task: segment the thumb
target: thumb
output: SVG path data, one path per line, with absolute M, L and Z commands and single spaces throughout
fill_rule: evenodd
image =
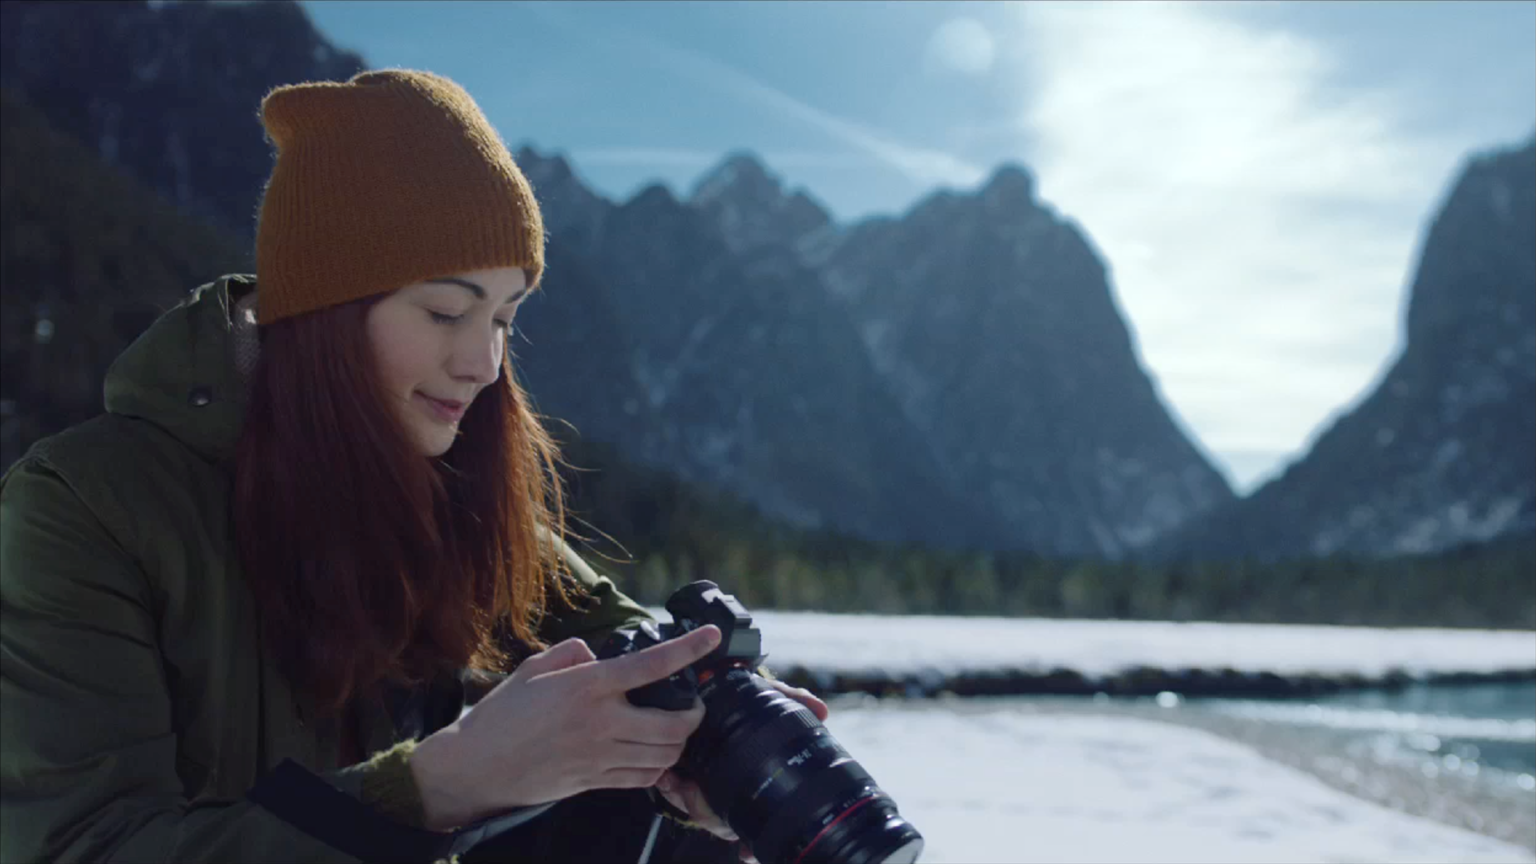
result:
M 529 657 L 518 666 L 512 677 L 520 681 L 590 662 L 594 662 L 596 657 L 584 641 L 576 637 L 572 637 L 550 648 Z

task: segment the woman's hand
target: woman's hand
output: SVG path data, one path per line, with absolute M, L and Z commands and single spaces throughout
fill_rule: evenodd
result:
M 656 783 L 655 787 L 671 804 L 686 813 L 693 822 L 716 836 L 729 841 L 740 843 L 739 854 L 742 861 L 748 864 L 756 864 L 756 860 L 749 849 L 724 820 L 712 810 L 696 782 L 683 778 L 668 769 Z M 789 697 L 799 702 L 815 714 L 818 720 L 825 721 L 829 714 L 828 706 L 808 690 L 792 687 L 779 681 L 771 679 L 767 682 Z
M 572 638 L 525 660 L 513 674 L 484 697 L 470 713 L 419 743 L 410 763 L 421 791 L 429 829 L 451 828 L 506 809 L 555 801 L 595 788 L 644 788 L 652 786 L 679 757 L 686 741 L 703 718 L 702 702 L 681 713 L 633 706 L 625 698 L 626 691 L 666 677 L 700 659 L 718 644 L 721 632 L 710 625 L 635 653 L 599 662 L 584 642 Z

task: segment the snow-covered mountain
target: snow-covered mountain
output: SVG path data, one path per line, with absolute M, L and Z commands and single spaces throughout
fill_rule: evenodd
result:
M 1374 392 L 1323 432 L 1305 457 L 1274 480 L 1169 544 L 1179 552 L 1201 555 L 1297 556 L 1348 553 L 1379 555 L 1426 553 L 1497 538 L 1529 537 L 1536 528 L 1536 232 L 1536 142 L 1474 157 L 1466 165 L 1427 229 L 1408 302 L 1404 348 Z

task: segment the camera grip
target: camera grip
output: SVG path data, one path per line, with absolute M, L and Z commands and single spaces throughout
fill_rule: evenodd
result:
M 697 677 L 692 667 L 687 667 L 670 676 L 627 691 L 626 696 L 629 702 L 638 707 L 657 708 L 670 711 L 684 711 L 692 707 L 697 693 Z M 670 626 L 659 627 L 653 622 L 647 621 L 630 628 L 623 628 L 613 631 L 600 647 L 596 655 L 600 659 L 609 659 L 633 653 L 658 644 L 676 635 Z
M 630 703 L 638 707 L 658 708 L 669 711 L 683 711 L 691 708 L 697 694 L 696 677 L 691 667 L 664 679 L 627 691 L 626 696 Z

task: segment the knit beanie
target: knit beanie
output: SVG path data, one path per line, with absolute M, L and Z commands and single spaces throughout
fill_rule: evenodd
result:
M 360 73 L 345 83 L 315 82 L 275 88 L 261 103 L 261 119 L 277 156 L 259 211 L 256 245 L 259 323 L 263 324 L 392 290 L 419 281 L 471 270 L 508 266 L 525 268 L 531 286 L 542 277 L 544 232 L 539 208 L 531 188 L 503 142 L 469 94 L 453 81 L 427 72 L 393 69 Z

